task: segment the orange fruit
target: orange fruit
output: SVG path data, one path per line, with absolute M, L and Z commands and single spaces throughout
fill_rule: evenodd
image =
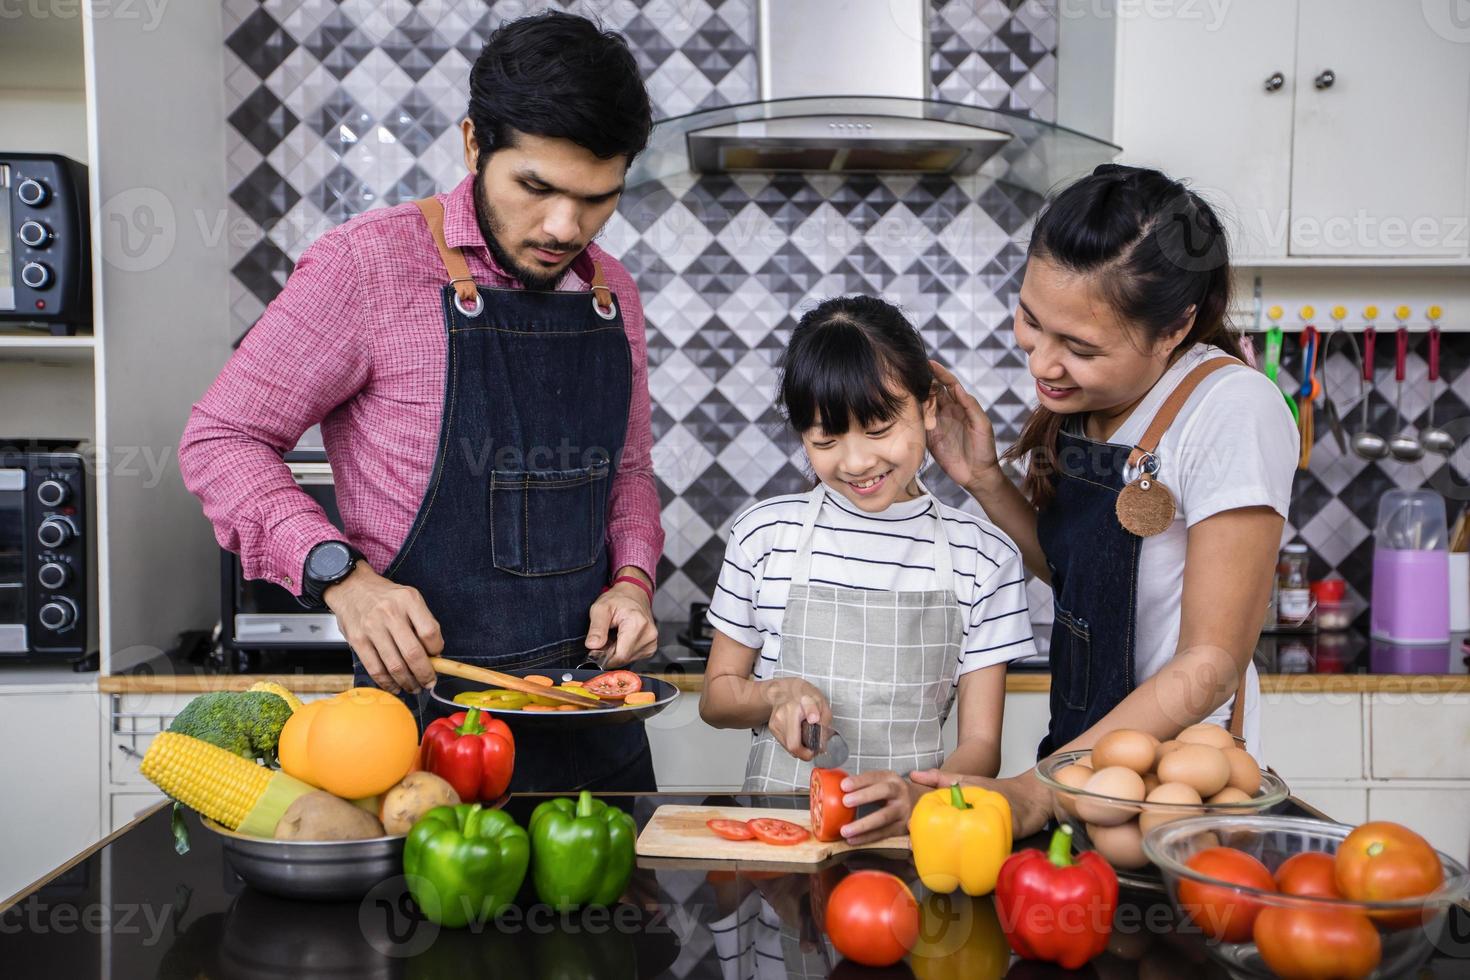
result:
M 281 767 L 287 774 L 313 785 L 318 785 L 313 777 L 308 749 L 308 734 L 314 717 L 326 705 L 327 699 L 307 702 L 290 716 L 281 731 L 278 741 L 278 756 Z
M 388 790 L 406 775 L 414 763 L 419 747 L 417 723 L 411 711 L 397 698 L 375 689 L 356 688 L 321 703 L 325 706 L 312 716 L 307 739 L 308 767 L 315 785 L 340 797 L 351 799 L 373 796 Z

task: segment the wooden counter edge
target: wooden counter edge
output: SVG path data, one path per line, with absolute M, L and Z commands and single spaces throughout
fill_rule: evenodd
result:
M 352 684 L 351 675 L 253 675 L 175 674 L 171 675 L 103 675 L 98 678 L 98 691 L 110 694 L 145 693 L 188 694 L 222 690 L 243 690 L 260 681 L 275 682 L 299 694 L 336 693 L 348 689 Z M 1350 694 L 1369 693 L 1408 694 L 1470 693 L 1470 675 L 1264 674 L 1260 678 L 1261 691 L 1266 694 L 1285 693 Z M 1007 693 L 1045 693 L 1049 691 L 1050 677 L 1046 672 L 1012 672 L 1006 676 Z M 647 675 L 669 682 L 684 692 L 699 693 L 703 686 L 703 675 L 699 673 L 654 673 Z

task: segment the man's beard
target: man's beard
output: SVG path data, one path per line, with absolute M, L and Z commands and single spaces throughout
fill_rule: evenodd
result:
M 538 291 L 551 290 L 557 285 L 566 273 L 566 269 L 548 275 L 526 268 L 515 261 L 502 244 L 500 234 L 502 226 L 485 195 L 482 165 L 476 173 L 474 184 L 474 202 L 478 227 L 492 257 L 499 268 L 516 279 L 525 289 Z

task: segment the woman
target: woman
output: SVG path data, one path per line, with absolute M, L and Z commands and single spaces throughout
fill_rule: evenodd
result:
M 1053 588 L 1051 723 L 1037 756 L 1088 747 L 1112 729 L 1139 729 L 1166 740 L 1194 722 L 1233 720 L 1259 758 L 1258 682 L 1250 661 L 1266 610 L 1298 453 L 1298 433 L 1278 388 L 1240 362 L 1241 350 L 1227 323 L 1231 282 L 1225 236 L 1215 214 L 1198 196 L 1157 171 L 1106 165 L 1066 189 L 1037 217 L 1013 328 L 1036 384 L 1040 404 L 1005 457 L 1029 461 L 1020 489 L 1003 475 L 991 426 L 980 406 L 950 372 L 935 366 L 944 390 L 930 452 L 1021 550 L 1027 569 Z M 967 777 L 1002 791 L 1012 802 L 1017 836 L 1040 830 L 1050 815 L 1050 796 L 1033 771 L 996 781 Z M 913 775 L 920 785 L 943 786 L 959 777 L 934 769 Z

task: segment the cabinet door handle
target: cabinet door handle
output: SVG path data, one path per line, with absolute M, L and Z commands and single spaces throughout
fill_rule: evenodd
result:
M 1285 79 L 1283 73 L 1278 71 L 1269 76 L 1264 85 L 1265 91 L 1269 93 L 1280 90 L 1284 85 Z
M 1314 86 L 1319 90 L 1324 90 L 1330 88 L 1334 85 L 1336 79 L 1334 70 L 1326 69 L 1317 76 L 1314 80 Z

